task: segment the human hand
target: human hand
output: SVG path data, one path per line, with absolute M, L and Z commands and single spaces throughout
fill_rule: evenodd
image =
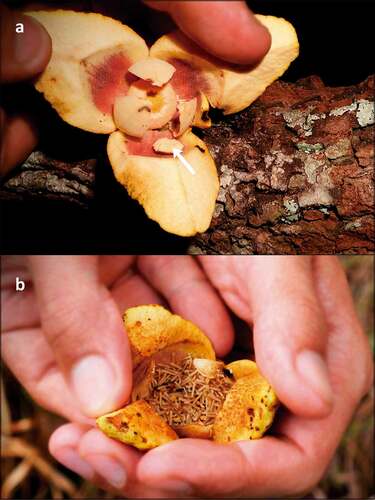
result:
M 75 424 L 69 424 L 58 429 L 51 439 L 50 448 L 53 455 L 62 462 L 60 453 L 63 446 L 69 446 L 97 472 L 91 471 L 90 479 L 101 485 L 111 483 L 116 486 L 116 479 L 127 474 L 126 486 L 117 485 L 122 494 L 129 496 L 151 495 L 168 497 L 200 496 L 255 497 L 296 496 L 310 490 L 322 476 L 360 399 L 369 389 L 372 378 L 372 361 L 368 344 L 358 322 L 345 276 L 338 261 L 332 257 L 242 257 L 201 257 L 201 263 L 209 278 L 229 308 L 253 327 L 256 359 L 261 371 L 274 387 L 284 407 L 271 435 L 256 441 L 244 441 L 224 446 L 208 441 L 193 439 L 177 440 L 145 454 L 107 438 L 96 429 L 88 430 Z M 138 266 L 153 286 L 174 289 L 162 257 L 141 257 Z M 211 337 L 220 356 L 229 350 L 232 343 L 232 333 L 227 322 L 218 328 L 222 343 L 217 349 L 217 336 Z M 200 297 L 196 317 L 209 311 L 214 319 L 219 312 Z M 183 289 L 185 300 L 192 300 L 191 293 Z
M 219 2 L 201 2 L 189 1 L 183 2 L 149 1 L 145 3 L 154 9 L 161 10 L 170 15 L 182 31 L 207 51 L 224 60 L 240 64 L 254 64 L 264 56 L 270 47 L 270 34 L 254 17 L 243 1 Z M 1 70 L 1 84 L 11 84 L 34 77 L 44 69 L 48 62 L 51 52 L 51 40 L 44 28 L 33 18 L 8 9 L 0 4 L 1 24 Z M 25 115 L 24 110 L 11 110 L 6 113 L 4 109 L 0 109 L 0 120 L 3 139 L 0 154 L 0 174 L 3 175 L 26 158 L 36 145 L 37 139 L 37 130 L 31 117 Z M 110 15 L 119 6 L 114 2 L 107 2 L 104 6 L 97 3 L 98 10 Z M 14 32 L 16 22 L 24 22 L 25 32 L 21 35 Z M 77 9 L 84 9 L 83 2 L 76 2 Z M 39 8 L 43 8 L 42 2 Z
M 197 324 L 213 339 L 220 355 L 229 349 L 232 337 L 231 327 L 223 305 L 196 262 L 190 257 L 165 257 L 163 268 L 157 269 L 159 263 L 154 259 L 148 266 L 149 272 L 157 277 L 161 273 L 169 278 L 163 282 L 150 284 L 137 267 L 135 258 L 130 256 L 36 256 L 32 257 L 3 257 L 2 262 L 2 330 L 1 343 L 3 359 L 20 382 L 40 405 L 81 425 L 71 424 L 78 433 L 86 433 L 95 423 L 93 417 L 123 406 L 129 397 L 132 384 L 130 351 L 120 315 L 126 308 L 140 304 L 169 302 L 173 310 Z M 95 477 L 90 461 L 85 462 L 70 443 L 72 435 L 68 431 L 65 441 L 59 441 L 57 456 L 60 461 L 82 475 L 97 481 L 105 488 L 109 484 Z M 164 494 L 154 488 L 142 487 L 134 481 L 131 487 L 140 497 L 149 494 L 155 496 Z M 16 276 L 26 282 L 25 291 L 15 292 Z M 205 312 L 200 311 L 199 305 L 203 300 L 208 306 Z M 223 338 L 219 332 L 223 326 L 228 334 Z M 88 431 L 86 442 L 95 446 Z M 216 316 L 211 316 L 211 310 L 216 310 Z M 79 435 L 73 429 L 73 439 Z M 132 457 L 133 450 L 129 449 L 128 454 Z
M 198 1 L 193 0 L 180 2 L 173 1 L 145 0 L 146 4 L 155 9 L 165 12 L 171 16 L 181 31 L 209 53 L 227 62 L 238 64 L 255 64 L 265 56 L 271 46 L 271 38 L 268 31 L 254 16 L 247 6 L 245 1 Z
M 51 54 L 51 40 L 45 29 L 35 20 L 30 17 L 8 9 L 0 3 L 0 85 L 13 84 L 33 78 L 44 69 L 48 62 Z M 0 163 L 0 176 L 6 174 L 11 168 L 24 160 L 34 148 L 37 142 L 37 131 L 32 118 L 26 114 L 24 110 L 16 110 L 11 106 L 15 103 L 2 103 L 7 109 L 0 108 L 0 128 L 1 134 Z M 24 23 L 24 33 L 20 34 L 15 33 L 16 23 Z

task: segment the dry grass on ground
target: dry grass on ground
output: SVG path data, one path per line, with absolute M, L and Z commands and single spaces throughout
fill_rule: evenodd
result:
M 77 477 L 55 462 L 49 455 L 47 449 L 48 436 L 63 420 L 41 409 L 32 401 L 8 372 L 3 370 L 1 386 L 1 425 L 2 437 L 1 498 L 34 499 L 61 498 L 111 498 L 111 496 Z M 367 498 L 374 494 L 373 457 L 373 389 L 361 403 L 350 426 L 344 436 L 325 477 L 309 496 L 315 498 Z M 341 257 L 346 269 L 352 290 L 354 299 L 359 316 L 373 348 L 374 344 L 373 328 L 374 258 L 369 256 Z

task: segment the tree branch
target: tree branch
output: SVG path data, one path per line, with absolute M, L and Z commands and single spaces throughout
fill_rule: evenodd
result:
M 203 136 L 214 157 L 220 173 L 220 191 L 213 220 L 207 232 L 193 239 L 189 249 L 189 253 L 231 253 L 240 254 L 263 253 L 270 254 L 281 253 L 366 253 L 374 250 L 374 171 L 373 167 L 374 145 L 374 107 L 373 98 L 374 78 L 370 77 L 358 86 L 335 88 L 327 88 L 318 77 L 311 77 L 292 84 L 277 81 L 248 109 L 231 117 L 224 117 L 210 129 L 204 131 Z
M 220 176 L 220 192 L 211 226 L 207 232 L 192 239 L 189 248 L 189 253 L 232 253 L 237 254 L 266 253 L 366 253 L 374 251 L 374 171 L 373 167 L 374 145 L 374 76 L 370 77 L 361 84 L 349 87 L 329 88 L 317 77 L 313 76 L 292 84 L 279 81 L 272 84 L 254 104 L 242 112 L 225 118 L 218 112 L 212 128 L 198 132 L 206 142 L 215 160 Z M 0 187 L 0 199 L 15 199 L 59 200 L 69 205 L 76 205 L 87 208 L 101 187 L 95 188 L 95 177 L 101 149 L 90 151 L 88 159 L 98 154 L 98 158 L 79 161 L 57 160 L 49 147 L 49 156 L 41 152 L 34 152 L 23 165 L 9 176 Z M 69 144 L 74 144 L 74 149 L 80 149 L 81 138 L 75 143 L 69 138 Z M 111 185 L 104 188 L 111 192 Z M 94 140 L 90 136 L 87 145 Z

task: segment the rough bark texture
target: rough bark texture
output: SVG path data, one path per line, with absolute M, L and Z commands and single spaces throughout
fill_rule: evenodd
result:
M 229 117 L 219 117 L 211 128 L 200 132 L 214 157 L 220 174 L 220 191 L 211 227 L 207 232 L 192 239 L 188 253 L 232 253 L 236 254 L 267 253 L 367 253 L 374 250 L 374 171 L 373 166 L 374 144 L 374 77 L 356 86 L 337 88 L 327 88 L 318 77 L 310 77 L 293 84 L 276 82 L 248 109 Z M 0 188 L 0 199 L 47 199 L 87 207 L 97 192 L 95 181 L 97 166 L 101 160 L 61 161 L 35 151 L 24 164 L 7 178 Z M 69 140 L 72 149 L 82 149 L 84 140 L 78 139 L 76 144 Z M 100 148 L 89 153 L 84 158 L 91 158 L 96 155 Z M 108 196 L 112 196 L 113 188 L 108 187 Z
M 238 254 L 261 253 L 366 253 L 374 250 L 374 171 L 373 167 L 374 145 L 374 78 L 370 77 L 357 87 L 327 88 L 318 77 L 311 77 L 292 84 L 276 82 L 248 109 L 231 117 L 224 118 L 203 134 L 220 172 L 220 191 L 212 224 L 207 232 L 193 239 L 189 249 L 189 253 L 233 253 Z
M 10 177 L 5 181 L 0 190 L 0 198 L 6 200 L 23 200 L 35 198 L 36 199 L 56 200 L 83 207 L 88 207 L 91 200 L 93 199 L 95 190 L 95 173 L 97 161 L 93 159 L 71 162 L 63 161 L 52 158 L 40 151 L 34 151 L 21 167 Z

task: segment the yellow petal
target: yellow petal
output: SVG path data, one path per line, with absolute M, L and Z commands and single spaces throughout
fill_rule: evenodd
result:
M 97 425 L 107 436 L 140 449 L 151 449 L 179 438 L 173 430 L 152 408 L 149 404 L 142 400 L 139 400 L 121 409 L 102 416 L 97 419 Z
M 243 376 L 237 380 L 227 394 L 226 398 L 222 407 L 215 419 L 213 427 L 213 440 L 220 443 L 227 443 L 235 441 L 261 438 L 272 423 L 276 410 L 278 402 L 275 392 L 266 380 L 259 373 L 253 372 L 252 374 Z
M 272 44 L 270 50 L 259 64 L 254 68 L 239 67 L 232 66 L 224 69 L 224 87 L 222 96 L 220 101 L 218 107 L 224 110 L 224 114 L 230 114 L 242 110 L 251 104 L 256 98 L 260 96 L 269 85 L 283 74 L 292 62 L 299 54 L 299 45 L 297 35 L 293 26 L 286 19 L 270 16 L 256 15 L 257 19 L 269 30 L 272 38 Z
M 213 107 L 223 109 L 225 114 L 235 113 L 249 106 L 256 98 L 260 96 L 269 85 L 283 74 L 294 59 L 298 56 L 299 50 L 298 39 L 294 28 L 286 19 L 270 16 L 256 15 L 257 19 L 266 26 L 271 35 L 272 41 L 270 50 L 257 66 L 243 66 L 228 64 L 211 56 L 195 44 L 190 41 L 185 35 L 178 31 L 173 32 L 162 37 L 151 47 L 150 52 L 156 57 L 167 60 L 173 63 L 173 58 L 191 65 L 194 71 L 192 75 L 198 72 L 201 78 L 196 78 L 197 84 L 197 90 L 204 93 Z M 177 63 L 175 80 L 178 76 L 179 68 Z M 195 124 L 199 126 L 204 125 L 198 119 Z M 184 79 L 194 81 L 194 77 L 192 76 Z M 180 72 L 188 71 L 182 66 Z
M 215 354 L 210 341 L 206 335 L 193 323 L 173 314 L 161 306 L 157 305 L 145 305 L 128 309 L 124 315 L 124 322 L 131 346 L 133 365 L 134 369 L 145 358 L 163 350 L 181 350 L 195 357 L 211 359 L 215 360 Z
M 256 363 L 250 360 L 246 359 L 237 360 L 228 364 L 225 368 L 231 371 L 236 380 L 240 378 L 245 376 L 255 374 L 253 375 L 258 375 L 259 373 Z
M 110 133 L 116 129 L 112 117 L 111 105 L 117 92 L 124 94 L 127 87 L 125 77 L 127 69 L 134 62 L 148 57 L 149 50 L 144 40 L 129 27 L 114 19 L 94 13 L 87 13 L 65 10 L 31 11 L 27 13 L 43 25 L 51 37 L 53 48 L 51 58 L 46 69 L 38 78 L 35 85 L 65 121 L 72 125 L 88 131 L 99 133 Z
M 130 196 L 138 201 L 144 208 L 149 218 L 156 221 L 166 231 L 182 236 L 192 236 L 199 232 L 208 230 L 214 210 L 219 188 L 219 182 L 215 164 L 205 144 L 189 130 L 178 139 L 184 146 L 183 156 L 195 171 L 194 175 L 184 166 L 178 158 L 168 157 L 160 157 L 129 155 L 127 148 L 127 137 L 119 131 L 112 133 L 108 142 L 107 152 L 116 178 L 127 190 Z

